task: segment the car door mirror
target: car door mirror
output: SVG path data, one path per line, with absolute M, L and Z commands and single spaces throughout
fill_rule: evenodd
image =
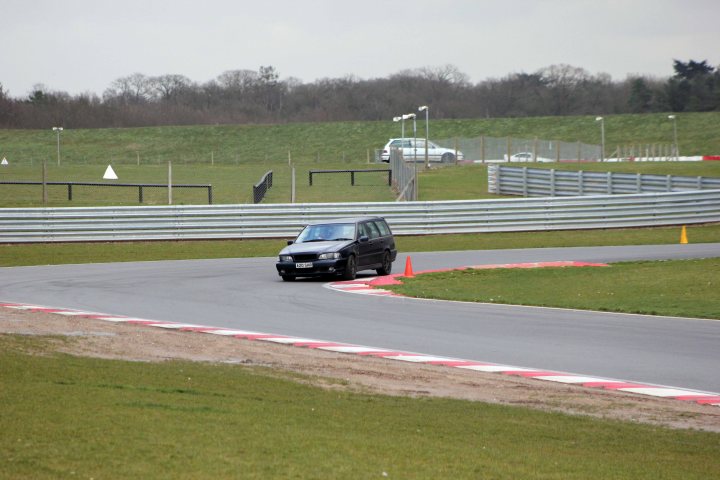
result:
M 288 246 L 293 244 L 295 242 L 292 240 L 288 240 L 287 243 Z
M 359 237 L 359 242 L 364 243 L 369 241 L 369 237 L 365 235 Z

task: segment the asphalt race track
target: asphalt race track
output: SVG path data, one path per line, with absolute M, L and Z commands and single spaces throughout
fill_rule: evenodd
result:
M 258 331 L 489 362 L 715 392 L 720 392 L 720 321 L 617 314 L 354 295 L 325 289 L 321 280 L 284 282 L 275 274 L 274 258 L 253 258 L 0 268 L 0 301 L 36 304 L 145 318 Z M 570 260 L 575 261 L 606 262 L 646 259 L 720 257 L 720 244 L 700 244 L 623 247 L 594 247 L 428 253 L 411 253 L 414 271 L 470 265 Z M 406 256 L 399 254 L 394 271 L 402 272 Z

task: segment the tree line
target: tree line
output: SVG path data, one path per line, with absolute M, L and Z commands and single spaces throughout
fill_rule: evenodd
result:
M 320 79 L 306 84 L 292 77 L 282 79 L 274 66 L 262 66 L 257 70 L 228 70 L 207 83 L 197 83 L 182 75 L 172 74 L 151 77 L 138 73 L 115 79 L 101 96 L 91 93 L 72 95 L 37 84 L 27 98 L 13 98 L 0 86 L 0 128 L 96 128 L 177 125 L 387 120 L 404 112 L 415 111 L 419 105 L 430 105 L 432 117 L 437 119 L 491 117 L 509 117 L 701 111 L 720 111 L 720 71 L 706 62 L 673 60 L 674 75 L 668 78 L 633 76 L 614 82 L 608 74 L 592 74 L 582 68 L 562 64 L 545 67 L 534 73 L 514 73 L 501 78 L 484 80 L 474 84 L 457 67 L 450 65 L 404 70 L 385 78 L 361 79 L 353 76 Z

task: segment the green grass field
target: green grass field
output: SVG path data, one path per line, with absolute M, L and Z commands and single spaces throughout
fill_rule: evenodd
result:
M 400 136 L 400 126 L 389 119 L 379 122 L 296 123 L 276 125 L 232 125 L 64 130 L 61 136 L 61 164 L 125 165 L 174 163 L 229 164 L 263 163 L 275 165 L 288 164 L 288 154 L 296 164 L 343 163 L 364 164 L 391 138 Z M 474 138 L 482 136 L 534 138 L 600 144 L 600 132 L 594 116 L 441 120 L 430 120 L 430 137 L 435 139 L 450 138 Z M 672 123 L 667 119 L 667 114 L 609 115 L 605 117 L 606 148 L 610 153 L 616 145 L 628 144 L 669 143 L 673 141 Z M 55 132 L 48 130 L 0 130 L 0 157 L 6 157 L 11 164 L 39 164 L 44 160 L 57 164 L 57 138 Z M 720 154 L 720 112 L 678 114 L 677 123 L 679 148 L 682 155 L 701 155 Z
M 274 165 L 254 164 L 206 166 L 194 164 L 172 166 L 172 184 L 212 184 L 213 204 L 230 204 L 253 203 L 253 187 L 267 171 L 273 170 L 273 186 L 262 203 L 291 203 L 291 174 L 288 165 Z M 313 181 L 313 186 L 309 186 L 308 173 L 311 169 L 347 170 L 349 165 L 340 163 L 326 163 L 317 167 L 313 166 L 296 167 L 296 203 L 367 201 L 394 201 L 395 197 L 387 184 L 387 172 L 357 173 L 356 186 L 351 186 L 349 174 L 315 175 Z M 168 185 L 168 167 L 164 165 L 123 165 L 112 167 L 119 179 L 114 181 L 102 180 L 106 165 L 64 165 L 60 167 L 49 165 L 47 172 L 47 182 L 61 182 L 66 181 L 96 183 L 156 184 Z M 73 201 L 68 201 L 67 186 L 48 186 L 48 207 L 110 206 L 115 205 L 139 205 L 138 188 L 73 186 Z M 42 207 L 42 187 L 38 185 L 0 185 L 0 207 Z M 42 182 L 42 169 L 37 167 L 11 165 L 0 170 L 0 181 L 25 181 Z M 173 204 L 180 205 L 208 204 L 207 189 L 189 189 L 173 188 Z M 167 188 L 145 188 L 143 194 L 144 198 L 143 205 L 168 205 Z M 384 166 L 371 165 L 363 167 L 384 169 Z
M 274 185 L 264 202 L 285 203 L 291 200 L 291 162 L 296 168 L 296 202 L 391 201 L 396 197 L 384 184 L 382 174 L 364 174 L 358 178 L 359 185 L 350 188 L 349 175 L 317 176 L 314 187 L 308 187 L 308 171 L 312 169 L 386 168 L 386 164 L 374 164 L 375 149 L 381 149 L 389 137 L 398 137 L 397 124 L 387 122 L 296 123 L 280 125 L 240 125 L 64 130 L 61 139 L 61 158 L 58 166 L 56 136 L 51 130 L 0 130 L 0 157 L 7 158 L 10 165 L 0 167 L 0 181 L 42 181 L 42 161 L 47 163 L 47 181 L 101 182 L 106 167 L 111 164 L 120 179 L 104 183 L 167 183 L 168 161 L 173 163 L 173 183 L 212 184 L 215 204 L 252 203 L 252 187 L 267 170 L 274 170 Z M 431 121 L 431 138 L 475 138 L 481 136 L 538 138 L 571 142 L 599 143 L 597 124 L 592 116 L 489 119 L 442 120 Z M 420 179 L 420 200 L 494 198 L 487 191 L 487 174 L 484 166 L 465 166 L 424 172 Z M 622 115 L 606 117 L 606 143 L 608 152 L 616 145 L 635 143 L 669 143 L 672 139 L 672 126 L 664 114 Z M 678 119 L 678 138 L 682 155 L 720 154 L 720 112 L 683 114 Z M 67 188 L 58 186 L 49 188 L 49 206 L 138 205 L 137 189 L 75 187 L 72 202 L 67 201 Z M 720 176 L 720 164 L 570 164 L 543 166 L 558 168 Z M 42 187 L 0 185 L 0 207 L 42 207 Z M 205 191 L 174 189 L 173 200 L 176 204 L 207 204 Z M 166 189 L 145 190 L 144 205 L 167 204 Z
M 402 280 L 404 285 L 390 286 L 391 290 L 408 296 L 462 301 L 527 305 L 618 312 L 720 319 L 720 297 L 716 294 L 720 284 L 720 258 L 649 262 L 629 262 L 613 264 L 609 267 L 579 267 L 522 269 L 468 270 L 425 274 Z
M 145 363 L 82 358 L 53 353 L 53 343 L 74 342 L 74 338 L 44 338 L 0 335 L 0 478 L 95 478 L 436 478 L 551 479 L 582 478 L 604 479 L 713 478 L 720 469 L 719 434 L 670 429 L 450 399 L 416 399 L 359 394 L 322 389 L 298 383 L 296 374 L 284 378 L 278 372 L 256 367 L 181 362 Z
M 343 163 L 295 165 L 297 203 L 338 202 L 394 201 L 396 196 L 387 185 L 386 165 L 363 165 Z M 195 164 L 172 165 L 172 179 L 174 184 L 210 184 L 213 188 L 213 204 L 252 203 L 252 187 L 269 170 L 273 171 L 273 186 L 262 203 L 291 203 L 291 169 L 286 165 L 253 164 L 208 166 Z M 487 191 L 487 166 L 478 164 L 433 169 L 421 172 L 419 183 L 420 201 L 501 198 Z M 106 165 L 48 165 L 47 181 L 66 181 L 100 183 L 140 183 L 166 185 L 168 180 L 168 167 L 164 165 L 120 165 L 114 167 L 119 181 L 106 181 L 102 179 Z M 576 170 L 720 177 L 720 162 L 671 162 L 639 163 L 523 164 L 535 168 L 549 168 Z M 48 191 L 48 207 L 138 205 L 138 188 L 73 187 L 73 201 L 68 201 L 67 186 L 49 186 Z M 42 206 L 42 186 L 0 185 L 0 208 Z M 10 165 L 0 168 L 0 181 L 42 181 L 42 170 L 39 166 Z M 208 204 L 207 191 L 203 189 L 186 189 L 174 188 L 173 193 L 173 204 Z M 382 171 L 356 174 L 356 186 L 351 186 L 349 173 L 315 175 L 311 187 L 308 178 L 309 170 L 345 170 L 350 169 L 377 169 Z M 164 205 L 168 202 L 167 189 L 144 189 L 144 205 Z

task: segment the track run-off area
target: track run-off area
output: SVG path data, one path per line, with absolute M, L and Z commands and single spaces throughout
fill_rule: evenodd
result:
M 509 374 L 714 404 L 719 403 L 720 321 L 544 308 L 423 300 L 381 295 L 352 295 L 325 287 L 326 281 L 307 280 L 285 283 L 275 274 L 274 258 L 249 258 L 0 268 L 0 302 L 15 308 L 51 307 L 56 313 L 85 315 L 109 321 L 143 323 L 159 327 L 192 330 L 340 352 Z M 410 254 L 416 271 L 472 266 L 518 263 L 570 262 L 610 263 L 622 261 L 720 257 L 720 243 L 621 247 L 592 247 L 472 251 Z M 397 272 L 408 256 L 400 254 L 394 267 Z M 355 285 L 363 286 L 371 277 L 360 276 Z

